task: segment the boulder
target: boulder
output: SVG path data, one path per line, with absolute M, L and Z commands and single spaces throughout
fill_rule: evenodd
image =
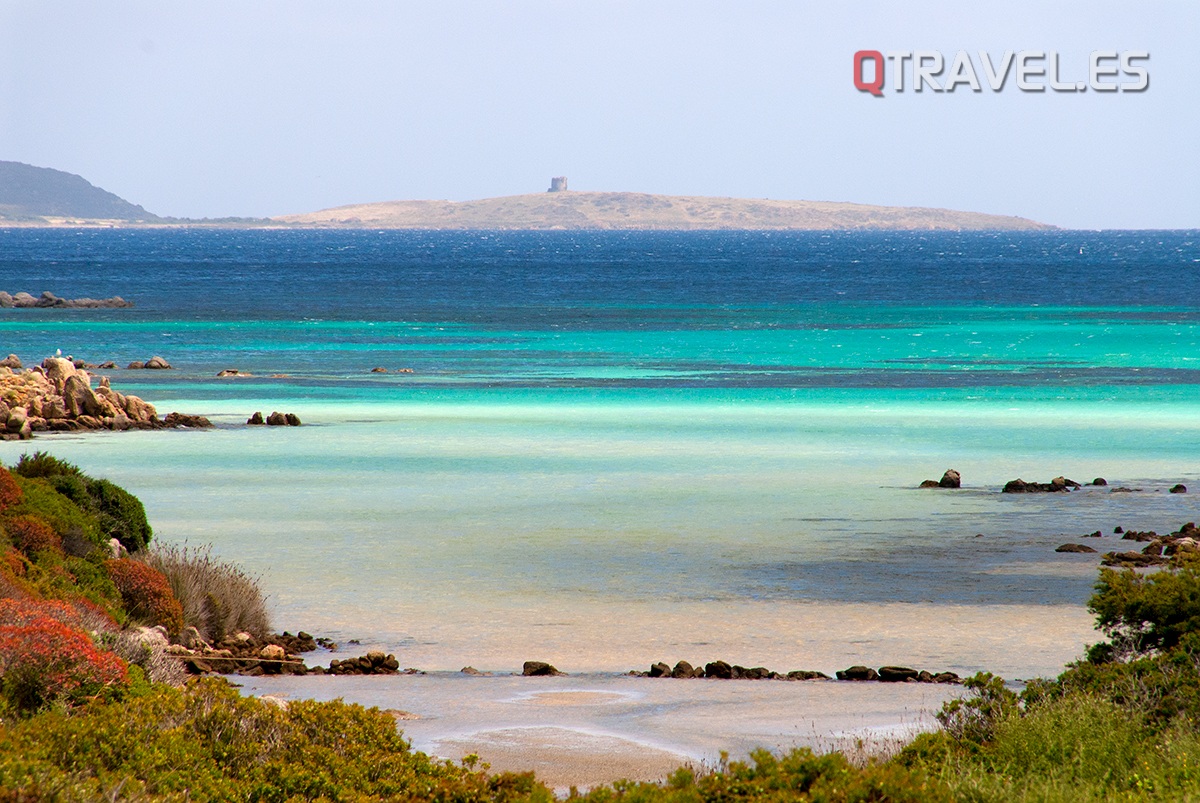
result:
M 140 370 L 145 368 L 145 363 L 140 361 L 131 361 L 127 366 L 127 370 Z
M 257 411 L 252 414 L 252 415 L 247 421 L 247 425 L 265 425 L 265 421 L 261 412 Z
M 522 676 L 561 676 L 567 674 L 558 670 L 552 665 L 548 663 L 540 661 L 525 661 L 523 665 Z
M 371 369 L 371 373 L 388 373 L 388 369 L 381 367 L 375 367 Z
M 684 679 L 697 677 L 697 669 L 692 666 L 688 661 L 680 660 L 671 671 L 671 678 Z M 699 670 L 701 677 L 704 671 Z
M 473 676 L 488 676 L 488 673 L 481 672 L 481 671 L 471 666 L 467 666 L 460 669 L 461 673 L 466 675 Z
M 1087 545 L 1072 543 L 1067 543 L 1059 546 L 1055 549 L 1055 553 L 1096 553 L 1097 550 Z
M 286 413 L 285 416 L 286 425 L 291 426 L 301 426 L 301 421 L 298 416 L 292 413 Z
M 1187 487 L 1182 484 L 1177 484 L 1169 489 L 1169 492 L 1173 494 L 1187 493 Z
M 956 470 L 952 469 L 948 469 L 938 483 L 941 488 L 961 488 L 961 474 Z
M 1128 552 L 1107 552 L 1102 559 L 1102 565 L 1126 568 L 1141 568 L 1145 567 L 1163 565 L 1169 562 L 1167 558 L 1155 555 L 1144 555 L 1139 552 L 1126 551 Z
M 930 479 L 931 480 L 925 480 L 920 483 L 919 488 L 936 488 L 940 487 L 939 481 Z
M 217 378 L 238 377 L 248 377 L 252 375 L 240 372 L 238 369 L 222 369 L 216 376 Z
M 1107 482 L 1103 477 L 1098 477 L 1092 480 L 1091 485 L 1096 486 L 1107 486 Z
M 169 427 L 206 428 L 211 428 L 213 425 L 210 420 L 203 416 L 199 415 L 186 414 L 175 412 L 169 412 L 164 419 L 164 424 Z
M 874 681 L 879 679 L 879 674 L 875 669 L 860 665 L 856 665 L 835 673 L 838 680 L 859 681 Z
M 143 364 L 143 369 L 152 369 L 157 370 L 172 369 L 172 367 L 165 359 L 160 356 L 153 356 Z
M 274 411 L 266 418 L 266 424 L 269 426 L 287 426 L 287 420 L 285 414 L 275 411 Z
M 9 354 L 7 357 L 0 361 L 0 366 L 14 370 L 19 370 L 23 368 L 22 360 L 15 354 Z
M 704 671 L 707 678 L 728 679 L 733 679 L 732 666 L 726 662 L 719 660 L 706 664 Z
M 947 684 L 961 684 L 961 678 L 955 673 L 946 671 L 933 675 L 933 682 Z
M 264 659 L 275 661 L 281 661 L 285 659 L 286 653 L 282 647 L 274 644 L 269 644 L 260 649 L 259 656 Z
M 671 678 L 671 667 L 665 663 L 659 662 L 651 665 L 648 676 L 651 678 Z
M 829 676 L 822 672 L 811 670 L 794 670 L 788 672 L 786 676 L 787 680 L 795 681 L 821 679 L 829 680 Z
M 917 681 L 919 673 L 918 670 L 906 667 L 894 666 L 885 666 L 878 669 L 878 679 L 883 682 L 896 682 Z

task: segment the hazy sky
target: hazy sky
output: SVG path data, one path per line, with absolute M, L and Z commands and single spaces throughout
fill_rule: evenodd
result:
M 571 188 L 932 206 L 1019 215 L 1064 226 L 1091 228 L 1200 228 L 1200 2 L 919 2 L 512 0 L 309 2 L 68 2 L 0 0 L 0 157 L 74 172 L 158 214 L 182 216 L 273 215 L 357 202 L 412 198 L 468 199 L 545 190 L 552 175 L 569 175 Z M 1006 50 L 1058 50 L 1063 79 L 1086 80 L 1093 50 L 1149 51 L 1150 88 L 1143 93 L 1022 93 L 1011 78 L 1003 90 L 866 94 L 853 87 L 852 54 L 860 50 L 988 51 L 997 62 Z

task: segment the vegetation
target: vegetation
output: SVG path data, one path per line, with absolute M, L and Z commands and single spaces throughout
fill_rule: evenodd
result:
M 200 549 L 143 546 L 126 557 L 113 556 L 103 506 L 89 489 L 108 487 L 46 454 L 23 459 L 15 476 L 0 466 L 0 800 L 332 800 L 550 801 L 553 794 L 531 774 L 489 774 L 469 759 L 461 767 L 412 751 L 387 713 L 339 702 L 296 701 L 284 706 L 241 696 L 221 679 L 196 679 L 181 688 L 157 681 L 179 681 L 179 666 L 136 637 L 135 624 L 161 625 L 172 634 L 191 624 L 210 639 L 239 628 L 265 633 L 268 624 L 257 581 Z M 1150 574 L 1102 569 L 1090 606 L 1104 639 L 1056 679 L 1030 682 L 1019 693 L 1000 678 L 983 673 L 966 681 L 967 695 L 942 707 L 939 730 L 919 736 L 891 760 L 856 763 L 839 754 L 755 752 L 749 762 L 723 762 L 717 771 L 699 774 L 682 768 L 663 784 L 621 782 L 574 797 L 596 803 L 734 803 L 738 801 L 1067 801 L 1200 799 L 1200 558 L 1180 556 L 1172 567 Z
M 184 625 L 196 628 L 202 638 L 211 643 L 219 643 L 226 635 L 245 631 L 259 639 L 270 631 L 270 622 L 265 603 L 265 598 L 255 578 L 248 575 L 236 565 L 216 559 L 211 553 L 211 547 L 191 548 L 186 546 L 158 545 L 136 556 L 166 577 L 175 596 L 181 604 Z

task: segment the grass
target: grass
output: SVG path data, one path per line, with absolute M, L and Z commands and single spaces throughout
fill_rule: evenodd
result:
M 218 642 L 227 635 L 243 631 L 260 638 L 269 632 L 271 628 L 264 595 L 256 578 L 247 574 L 237 565 L 214 558 L 210 545 L 198 548 L 172 545 L 157 545 L 135 556 L 165 575 L 176 597 L 182 605 L 184 627 L 196 627 L 203 639 L 211 643 Z

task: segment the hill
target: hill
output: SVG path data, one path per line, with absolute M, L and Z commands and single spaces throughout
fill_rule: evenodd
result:
M 112 193 L 96 187 L 80 176 L 49 168 L 41 168 L 18 162 L 0 161 L 0 221 L 40 222 L 50 218 L 157 222 L 158 217 Z
M 658 195 L 627 192 L 546 192 L 459 202 L 428 200 L 395 201 L 343 206 L 311 213 L 287 215 L 274 218 L 275 223 L 306 227 L 451 229 L 776 229 L 1024 230 L 1049 229 L 1054 227 L 1017 217 L 928 208 L 875 206 L 854 203 Z

